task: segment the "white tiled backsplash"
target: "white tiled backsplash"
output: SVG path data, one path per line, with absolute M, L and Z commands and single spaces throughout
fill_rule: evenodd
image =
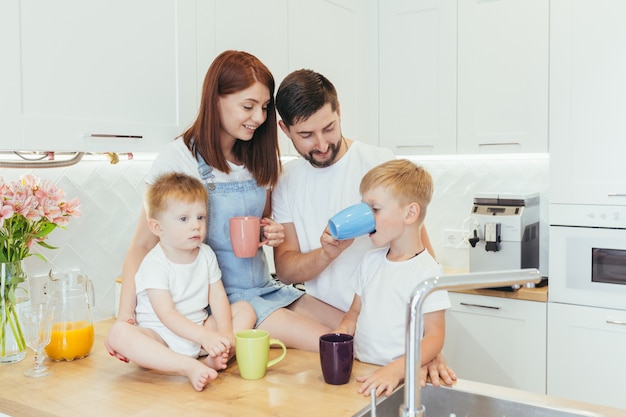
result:
M 82 216 L 71 220 L 66 230 L 56 230 L 49 236 L 48 243 L 59 248 L 55 250 L 39 250 L 50 261 L 46 264 L 34 256 L 27 260 L 28 273 L 33 276 L 45 275 L 51 269 L 79 269 L 91 278 L 95 286 L 96 301 L 93 311 L 94 321 L 114 316 L 115 296 L 115 278 L 120 274 L 126 250 L 132 238 L 142 202 L 144 187 L 143 180 L 151 164 L 150 158 L 136 158 L 130 161 L 125 160 L 113 165 L 104 160 L 84 160 L 74 166 L 62 168 L 30 169 L 0 169 L 0 174 L 7 182 L 27 173 L 32 173 L 53 182 L 65 190 L 69 198 L 78 197 L 81 201 Z M 540 268 L 545 276 L 547 269 L 549 163 L 546 155 L 521 157 L 488 157 L 477 159 L 460 157 L 417 159 L 433 176 L 435 183 L 435 193 L 427 214 L 426 225 L 438 259 L 446 268 L 467 269 L 469 264 L 468 250 L 447 248 L 444 242 L 444 229 L 460 229 L 470 212 L 473 197 L 478 192 L 509 192 L 520 193 L 539 192 L 541 200 L 540 222 L 541 238 Z

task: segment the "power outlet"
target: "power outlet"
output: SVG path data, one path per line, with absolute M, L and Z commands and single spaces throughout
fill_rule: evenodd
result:
M 465 237 L 467 232 L 462 230 L 456 229 L 444 229 L 444 237 L 445 247 L 456 249 L 468 249 L 469 245 Z
M 31 298 L 33 303 L 44 303 L 48 295 L 48 282 L 49 278 L 47 274 L 45 275 L 38 275 L 29 277 L 31 293 Z

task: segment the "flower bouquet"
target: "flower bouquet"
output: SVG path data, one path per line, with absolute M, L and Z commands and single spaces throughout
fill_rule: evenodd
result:
M 23 270 L 22 261 L 31 254 L 30 250 L 34 243 L 51 250 L 56 248 L 44 242 L 48 235 L 58 227 L 64 228 L 70 218 L 80 215 L 78 199 L 66 200 L 64 191 L 48 181 L 42 181 L 34 175 L 25 175 L 17 182 L 6 183 L 0 177 L 0 362 L 11 362 L 22 359 L 25 354 L 26 345 L 24 335 L 18 317 L 17 309 L 18 303 L 29 300 L 26 275 Z M 37 252 L 33 254 L 45 261 L 45 257 Z

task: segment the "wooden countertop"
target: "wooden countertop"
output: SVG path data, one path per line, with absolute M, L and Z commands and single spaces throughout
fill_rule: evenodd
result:
M 32 365 L 33 355 L 30 351 L 25 360 L 15 364 L 0 365 L 0 411 L 14 417 L 56 417 L 77 416 L 81 417 L 122 416 L 196 416 L 238 417 L 271 416 L 277 417 L 294 416 L 350 416 L 369 404 L 369 399 L 356 393 L 358 385 L 354 378 L 377 367 L 355 361 L 351 383 L 334 387 L 323 382 L 317 354 L 290 349 L 285 359 L 270 369 L 263 379 L 251 381 L 241 379 L 235 362 L 201 392 L 195 392 L 186 378 L 161 374 L 141 369 L 133 364 L 127 364 L 110 357 L 102 343 L 114 319 L 95 323 L 96 339 L 92 353 L 86 358 L 70 362 L 52 362 L 54 375 L 38 379 L 23 377 L 23 371 Z M 571 407 L 578 406 L 575 402 L 553 400 L 549 397 L 460 380 L 455 387 L 488 395 L 495 394 L 512 398 L 533 399 L 539 402 Z M 625 411 L 585 405 L 585 409 L 602 413 L 608 417 L 624 416 Z M 278 354 L 274 349 L 269 355 Z
M 486 289 L 466 290 L 456 290 L 452 292 L 489 296 L 505 298 L 541 302 L 548 302 L 548 285 L 545 286 L 536 288 L 529 288 L 522 286 L 518 291 L 506 291 Z M 445 274 L 451 274 L 468 273 L 469 271 L 465 270 L 448 268 L 444 268 Z
M 486 289 L 466 290 L 455 290 L 454 292 L 488 296 L 505 298 L 521 300 L 541 302 L 548 302 L 548 286 L 537 288 L 529 288 L 523 287 L 516 291 L 506 291 Z
M 201 392 L 194 391 L 187 378 L 160 374 L 142 369 L 131 363 L 127 364 L 111 357 L 104 347 L 103 342 L 113 319 L 95 323 L 96 339 L 92 352 L 88 357 L 71 362 L 45 362 L 54 368 L 54 375 L 36 379 L 23 376 L 23 371 L 33 365 L 33 355 L 31 350 L 23 361 L 8 365 L 0 365 L 0 411 L 15 417 L 57 417 L 142 416 L 190 416 L 199 415 L 215 417 L 292 416 L 319 416 L 322 410 L 331 417 L 350 416 L 368 404 L 370 400 L 357 393 L 358 384 L 354 378 L 377 367 L 355 361 L 351 383 L 340 386 L 327 385 L 323 380 L 318 354 L 290 349 L 284 360 L 270 368 L 263 379 L 250 381 L 241 379 L 236 362 L 223 372 Z M 278 350 L 272 350 L 269 355 L 278 354 Z

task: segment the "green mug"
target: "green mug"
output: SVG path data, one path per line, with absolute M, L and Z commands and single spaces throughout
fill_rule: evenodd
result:
M 245 379 L 251 380 L 263 378 L 267 369 L 281 361 L 286 355 L 286 347 L 283 342 L 271 337 L 268 331 L 257 329 L 252 330 L 245 330 L 237 332 L 236 337 L 236 357 L 241 377 Z M 276 345 L 282 347 L 282 353 L 276 358 L 269 360 L 269 351 L 271 345 Z

